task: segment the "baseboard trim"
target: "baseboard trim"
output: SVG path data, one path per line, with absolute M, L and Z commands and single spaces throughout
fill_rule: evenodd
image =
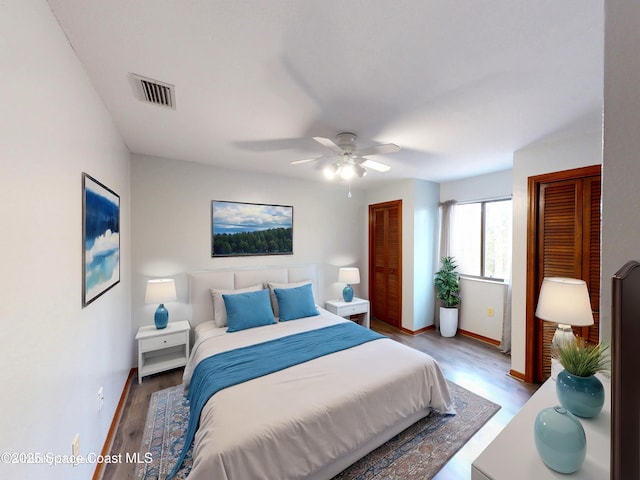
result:
M 462 335 L 476 339 L 495 346 L 499 346 L 501 343 L 501 341 L 497 340 L 477 334 L 476 333 L 460 329 L 457 331 Z
M 399 328 L 402 332 L 411 335 L 418 335 L 430 330 L 434 330 L 435 328 L 434 324 L 429 326 L 425 327 L 424 327 L 415 331 L 410 330 L 402 327 Z
M 509 371 L 509 375 L 517 379 L 526 383 L 526 378 L 525 374 L 519 372 L 512 369 Z
M 113 417 L 106 439 L 101 452 L 102 458 L 110 454 L 113 441 L 124 407 L 131 385 L 132 381 L 137 375 L 137 368 L 132 368 L 129 373 L 128 377 L 126 381 Z M 96 467 L 93 475 L 92 480 L 101 480 L 103 473 L 104 463 L 96 463 Z

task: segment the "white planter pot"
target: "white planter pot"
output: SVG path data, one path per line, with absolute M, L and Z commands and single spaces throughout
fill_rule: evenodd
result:
M 458 308 L 450 308 L 440 307 L 440 332 L 443 337 L 452 337 L 456 335 L 457 328 L 458 324 Z

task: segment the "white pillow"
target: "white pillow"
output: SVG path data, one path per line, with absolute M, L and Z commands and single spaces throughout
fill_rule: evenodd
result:
M 279 318 L 279 310 L 278 305 L 277 298 L 274 291 L 276 288 L 281 289 L 286 289 L 299 287 L 308 284 L 312 284 L 312 292 L 313 290 L 313 283 L 309 280 L 299 281 L 301 282 L 287 283 L 282 283 L 268 282 L 268 286 L 270 291 L 271 303 L 275 318 Z M 314 300 L 315 298 L 315 291 L 314 293 Z
M 222 295 L 225 294 L 234 294 L 258 291 L 263 289 L 263 285 L 260 283 L 249 287 L 238 289 L 210 289 L 211 294 L 212 296 L 214 313 L 213 318 L 214 323 L 219 327 L 227 327 L 227 317 L 225 305 Z

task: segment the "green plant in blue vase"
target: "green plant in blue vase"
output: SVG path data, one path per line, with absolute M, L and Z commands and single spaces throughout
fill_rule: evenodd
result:
M 565 369 L 559 373 L 556 382 L 556 389 L 561 405 L 577 416 L 585 418 L 590 418 L 598 415 L 604 404 L 604 388 L 600 380 L 596 377 L 596 373 L 610 373 L 610 358 L 608 354 L 609 345 L 607 343 L 589 344 L 582 338 L 576 337 L 575 341 L 568 341 L 553 348 L 552 353 Z

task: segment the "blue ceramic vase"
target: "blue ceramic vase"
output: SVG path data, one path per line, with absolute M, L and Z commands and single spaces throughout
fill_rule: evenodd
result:
M 352 287 L 348 284 L 344 287 L 343 292 L 343 298 L 345 302 L 350 302 L 353 300 L 354 296 L 354 292 Z
M 157 309 L 154 316 L 154 322 L 157 329 L 163 329 L 167 327 L 168 323 L 168 317 L 169 319 L 168 311 L 165 307 L 164 304 L 160 304 Z
M 571 413 L 561 406 L 543 409 L 537 416 L 534 425 L 534 434 L 536 448 L 545 465 L 555 471 L 565 474 L 573 473 L 579 469 L 586 457 L 586 435 L 580 421 Z
M 584 418 L 592 418 L 599 414 L 603 407 L 605 398 L 604 388 L 600 380 L 596 376 L 581 377 L 570 374 L 566 370 L 562 370 L 558 375 L 556 381 L 556 392 L 561 405 L 575 415 Z

